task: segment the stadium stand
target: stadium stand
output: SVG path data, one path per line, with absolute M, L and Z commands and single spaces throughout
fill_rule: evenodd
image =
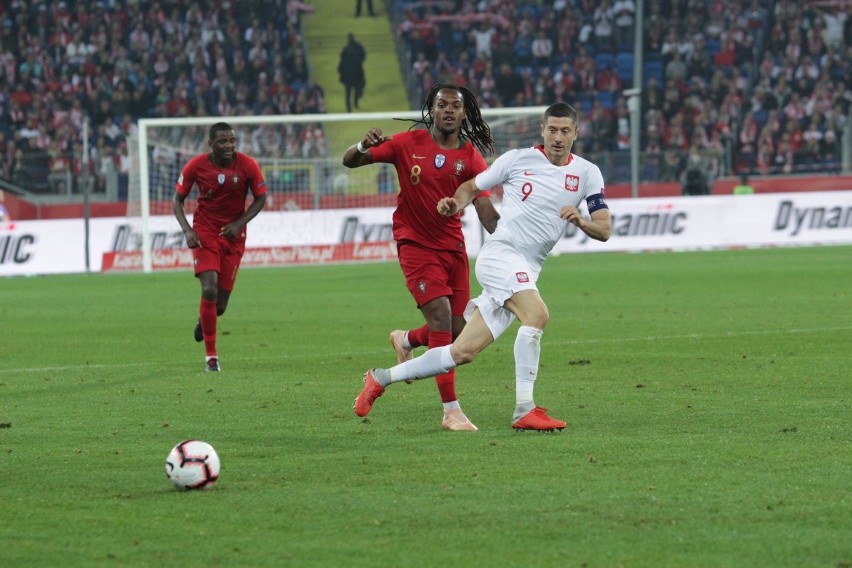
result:
M 0 74 L 6 87 L 0 93 L 0 153 L 6 157 L 0 177 L 37 193 L 70 193 L 82 173 L 83 121 L 87 118 L 91 126 L 88 171 L 97 178 L 95 190 L 120 200 L 126 197 L 129 161 L 125 139 L 134 129 L 136 120 L 143 117 L 313 113 L 325 112 L 323 89 L 311 82 L 300 29 L 300 16 L 313 8 L 299 1 L 256 0 L 251 3 L 106 0 L 54 0 L 31 2 L 17 1 L 0 3 Z M 292 138 L 302 143 L 278 146 L 278 152 L 323 152 L 323 142 L 312 137 L 316 132 L 294 132 Z M 278 144 L 279 140 L 254 137 L 250 144 Z
M 84 167 L 97 178 L 96 191 L 122 199 L 126 193 L 129 162 L 124 138 L 134 130 L 136 118 L 159 116 L 324 113 L 324 90 L 312 82 L 299 20 L 311 4 L 292 0 L 257 0 L 251 3 L 111 0 L 14 0 L 0 3 L 0 126 L 1 179 L 47 194 L 71 192 Z M 645 0 L 642 115 L 643 181 L 682 180 L 690 153 L 702 156 L 712 176 L 837 173 L 852 98 L 852 36 L 845 2 L 835 0 Z M 536 105 L 559 99 L 574 103 L 584 114 L 584 130 L 575 150 L 600 163 L 609 183 L 625 182 L 629 141 L 624 138 L 626 101 L 621 92 L 633 81 L 633 44 L 626 20 L 634 6 L 631 0 L 397 0 L 390 15 L 407 59 L 403 64 L 412 101 L 420 101 L 425 79 L 463 82 L 480 94 L 484 107 Z M 293 132 L 285 145 L 274 136 L 253 138 L 252 144 L 278 145 L 279 153 L 323 155 L 326 145 L 311 132 Z M 91 122 L 89 164 L 82 164 L 83 120 Z
M 712 177 L 742 173 L 758 175 L 840 172 L 840 149 L 852 98 L 852 39 L 843 1 L 749 0 L 647 0 L 644 14 L 642 131 L 643 179 L 683 179 L 689 154 L 699 154 Z M 433 38 L 429 51 L 446 63 L 442 81 L 460 77 L 481 92 L 486 106 L 531 105 L 563 98 L 585 113 L 585 129 L 575 148 L 601 164 L 608 182 L 625 181 L 624 154 L 628 152 L 618 134 L 625 100 L 620 90 L 632 86 L 634 49 L 626 25 L 635 8 L 632 1 L 548 0 L 502 0 L 474 2 L 407 1 L 397 2 L 400 37 L 409 44 L 408 54 L 419 51 L 421 37 Z M 554 48 L 547 57 L 531 57 L 526 46 L 532 37 L 549 39 Z M 480 63 L 460 71 L 462 54 Z M 465 16 L 451 24 L 446 15 L 460 11 Z

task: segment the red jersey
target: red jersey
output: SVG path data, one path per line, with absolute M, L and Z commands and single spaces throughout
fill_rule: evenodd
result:
M 231 164 L 223 168 L 219 168 L 211 162 L 209 153 L 197 155 L 186 164 L 176 184 L 176 191 L 186 197 L 195 184 L 198 190 L 197 209 L 193 216 L 193 227 L 202 226 L 218 231 L 221 227 L 238 219 L 245 212 L 247 196 L 250 192 L 255 198 L 267 192 L 267 187 L 259 166 L 255 160 L 243 153 L 235 152 L 235 159 Z
M 487 169 L 487 164 L 473 144 L 468 141 L 459 149 L 441 149 L 432 138 L 429 130 L 419 129 L 393 135 L 390 140 L 370 149 L 373 161 L 393 164 L 397 172 L 400 186 L 396 209 L 393 215 L 393 234 L 396 241 L 412 241 L 429 248 L 441 250 L 465 250 L 464 240 L 459 213 L 448 218 L 438 213 L 437 204 L 442 197 L 452 197 L 461 184 Z M 481 192 L 477 197 L 488 196 L 489 192 Z

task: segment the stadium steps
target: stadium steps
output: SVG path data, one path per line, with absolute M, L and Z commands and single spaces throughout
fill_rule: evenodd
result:
M 354 17 L 355 2 L 344 3 L 345 9 L 338 2 L 316 2 L 314 14 L 302 15 L 302 30 L 314 82 L 322 87 L 325 93 L 326 108 L 329 113 L 345 113 L 344 89 L 338 78 L 337 67 L 341 51 L 346 43 L 348 33 L 353 33 L 358 41 L 363 45 L 367 54 L 365 64 L 366 87 L 357 112 L 375 112 L 408 110 L 408 104 L 397 54 L 395 39 L 383 2 L 374 0 L 377 17 L 363 16 L 359 18 Z M 360 139 L 366 131 L 364 123 L 341 123 L 339 129 L 335 126 L 335 135 L 328 138 L 330 152 L 341 156 L 346 147 Z M 399 123 L 375 124 L 392 133 L 401 129 Z

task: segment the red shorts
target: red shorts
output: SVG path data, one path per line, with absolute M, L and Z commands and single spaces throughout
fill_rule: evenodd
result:
M 398 254 L 399 262 L 406 280 L 406 285 L 419 307 L 436 298 L 444 296 L 449 297 L 452 315 L 461 317 L 470 298 L 469 260 L 466 251 L 442 251 L 425 248 L 415 243 L 405 242 L 398 244 Z
M 218 287 L 224 290 L 232 291 L 234 286 L 241 260 L 245 250 L 245 239 L 239 239 L 229 240 L 219 235 L 217 231 L 199 227 L 195 229 L 201 243 L 200 247 L 191 249 L 194 260 L 194 268 L 196 277 L 202 272 L 212 270 L 218 272 Z

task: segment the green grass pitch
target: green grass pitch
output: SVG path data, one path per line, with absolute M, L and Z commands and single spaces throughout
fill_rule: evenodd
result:
M 0 567 L 73 566 L 337 566 L 748 567 L 852 566 L 852 246 L 678 253 L 561 255 L 548 260 L 539 285 L 552 317 L 544 335 L 536 401 L 570 424 L 562 434 L 515 433 L 509 425 L 514 401 L 513 328 L 474 362 L 457 370 L 457 387 L 463 407 L 480 429 L 477 433 L 442 432 L 440 402 L 433 380 L 391 386 L 367 419 L 357 419 L 351 408 L 366 368 L 393 364 L 388 330 L 421 325 L 396 263 L 242 270 L 228 313 L 219 322 L 222 373 L 203 373 L 203 348 L 192 339 L 199 298 L 199 285 L 188 272 L 147 275 L 79 275 L 0 279 Z M 171 445 L 191 436 L 213 443 L 223 461 L 220 483 L 210 491 L 181 493 L 171 488 L 162 467 Z

